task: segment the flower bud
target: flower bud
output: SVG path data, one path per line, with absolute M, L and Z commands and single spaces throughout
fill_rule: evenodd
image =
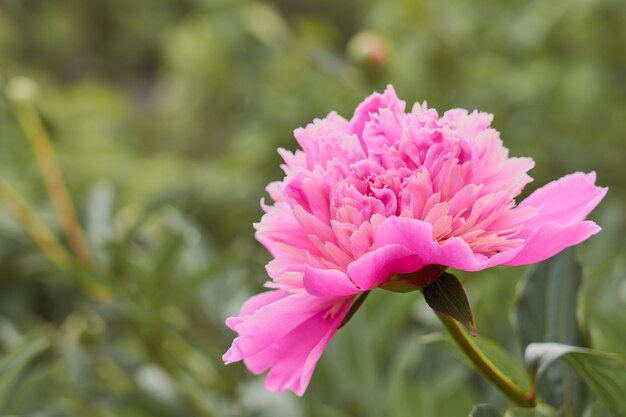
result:
M 371 70 L 378 71 L 384 68 L 389 59 L 389 49 L 387 41 L 377 33 L 369 31 L 363 31 L 352 37 L 347 46 L 347 56 L 351 61 L 367 70 Z
M 7 84 L 6 91 L 9 98 L 18 103 L 26 103 L 33 102 L 38 97 L 39 91 L 39 87 L 32 79 L 20 76 L 11 79 Z

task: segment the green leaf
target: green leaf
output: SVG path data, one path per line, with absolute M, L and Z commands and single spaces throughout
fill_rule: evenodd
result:
M 514 321 L 522 351 L 531 343 L 542 342 L 555 342 L 582 347 L 586 346 L 585 339 L 576 318 L 578 295 L 582 281 L 582 270 L 575 258 L 574 249 L 569 249 L 539 264 L 522 281 L 514 313 Z M 555 407 L 563 407 L 568 415 L 581 416 L 586 400 L 587 394 L 585 386 L 575 373 L 560 364 L 554 364 L 546 373 L 544 378 L 538 385 L 537 390 L 541 398 Z
M 501 413 L 498 410 L 495 406 L 488 404 L 480 404 L 475 406 L 474 406 L 470 413 L 468 417 L 502 417 Z
M 535 343 L 528 346 L 525 353 L 526 363 L 531 374 L 539 380 L 553 362 L 562 358 L 584 381 L 591 390 L 604 404 L 615 417 L 626 417 L 626 365 L 621 357 L 617 355 L 583 348 L 555 343 Z
M 452 318 L 462 324 L 472 336 L 476 336 L 476 326 L 473 315 L 467 297 L 460 281 L 453 275 L 449 273 L 443 273 L 441 277 L 423 289 L 423 293 L 426 301 L 431 308 L 438 313 L 446 315 Z
M 108 255 L 106 251 L 106 245 L 112 237 L 114 228 L 113 223 L 113 205 L 114 193 L 113 186 L 109 183 L 101 183 L 95 186 L 91 193 L 86 209 L 86 219 L 85 232 L 98 261 L 104 264 L 108 263 Z
M 22 372 L 31 361 L 35 357 L 47 348 L 49 344 L 47 340 L 43 338 L 36 338 L 22 343 L 4 354 L 0 359 L 0 409 L 4 408 L 11 392 Z
M 526 408 L 514 408 L 510 409 L 505 412 L 504 417 L 558 417 L 558 412 L 553 408 L 545 404 L 539 404 L 536 408 L 532 409 Z
M 514 313 L 515 323 L 523 349 L 530 343 L 541 342 L 556 342 L 580 346 L 584 346 L 585 340 L 576 319 L 577 299 L 582 280 L 582 271 L 580 266 L 576 261 L 573 249 L 568 249 L 554 257 L 541 263 L 523 279 Z

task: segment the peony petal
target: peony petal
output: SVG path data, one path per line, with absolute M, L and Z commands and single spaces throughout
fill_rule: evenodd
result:
M 222 356 L 226 364 L 241 360 L 257 353 L 277 342 L 284 336 L 322 310 L 333 305 L 334 300 L 327 297 L 312 297 L 305 293 L 293 294 L 260 308 L 251 315 L 227 319 L 234 326 L 230 327 L 239 333 L 238 337 L 234 340 L 230 349 Z
M 363 289 L 369 289 L 379 285 L 394 274 L 415 272 L 427 265 L 436 264 L 468 271 L 476 271 L 501 264 L 509 261 L 516 255 L 516 251 L 501 252 L 489 258 L 479 254 L 474 254 L 468 244 L 462 238 L 453 238 L 442 244 L 432 240 L 432 224 L 412 218 L 393 217 L 385 220 L 378 229 L 375 238 L 377 249 L 363 256 L 349 265 L 348 270 L 353 281 Z
M 536 228 L 514 258 L 504 264 L 511 266 L 526 265 L 540 262 L 553 256 L 566 248 L 580 243 L 601 230 L 600 227 L 591 221 L 586 221 L 567 225 L 560 224 L 556 222 L 548 222 Z
M 321 355 L 342 321 L 350 305 L 345 299 L 337 299 L 339 310 L 334 314 L 329 313 L 327 299 L 308 296 L 311 300 L 325 300 L 320 305 L 320 310 L 280 339 L 251 356 L 244 358 L 244 363 L 255 375 L 270 369 L 266 382 L 266 388 L 271 391 L 283 391 L 288 389 L 301 396 L 304 392 L 312 376 L 315 366 Z
M 248 316 L 254 313 L 261 308 L 265 306 L 281 299 L 289 295 L 287 291 L 276 290 L 274 291 L 269 291 L 258 294 L 248 299 L 241 307 L 238 317 L 230 317 L 226 319 L 225 324 L 232 330 L 236 330 L 236 326 L 240 323 L 246 320 Z
M 389 109 L 398 114 L 404 113 L 405 106 L 405 102 L 398 98 L 392 86 L 389 84 L 383 94 L 375 93 L 366 98 L 356 109 L 350 123 L 351 131 L 358 136 L 365 151 L 367 149 L 362 136 L 366 123 L 372 119 L 371 113 L 378 113 L 382 109 Z
M 301 396 L 303 395 L 312 377 L 315 367 L 323 352 L 334 335 L 345 316 L 345 312 L 340 316 L 340 320 L 336 321 L 333 325 L 327 332 L 326 336 L 320 340 L 316 346 L 312 349 L 304 362 L 299 380 L 297 385 L 291 388 L 296 395 Z
M 334 269 L 326 269 L 316 268 L 306 264 L 303 278 L 304 286 L 308 293 L 315 296 L 349 296 L 362 291 L 351 282 L 349 277 L 342 271 Z
M 599 187 L 595 185 L 596 173 L 592 172 L 588 174 L 580 173 L 570 174 L 558 180 L 551 182 L 537 190 L 519 204 L 519 207 L 535 207 L 539 209 L 537 216 L 525 222 L 523 229 L 517 237 L 527 238 L 540 226 L 547 222 L 555 222 L 561 224 L 568 224 L 582 221 L 599 203 L 606 194 L 608 189 L 604 187 Z
M 278 359 L 272 366 L 264 384 L 269 391 L 277 391 L 281 392 L 287 389 L 291 390 L 297 395 L 302 396 L 308 385 L 312 376 L 314 368 L 320 356 L 345 316 L 345 311 L 340 315 L 329 317 L 324 313 L 320 313 L 285 337 L 276 351 Z
M 276 290 L 274 291 L 267 291 L 253 296 L 246 301 L 242 306 L 239 315 L 241 316 L 250 315 L 254 313 L 261 308 L 267 305 L 275 302 L 289 295 L 287 291 Z
M 391 244 L 365 254 L 358 259 L 352 262 L 348 267 L 348 271 L 351 278 L 362 291 L 370 290 L 377 287 L 393 275 L 413 272 L 422 268 L 425 264 L 422 258 L 401 245 L 397 244 Z

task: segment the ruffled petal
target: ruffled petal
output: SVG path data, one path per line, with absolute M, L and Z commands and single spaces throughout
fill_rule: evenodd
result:
M 258 294 L 248 299 L 242 306 L 239 313 L 239 316 L 231 317 L 227 318 L 225 322 L 227 326 L 232 330 L 235 330 L 236 326 L 243 321 L 250 315 L 254 313 L 261 308 L 265 306 L 281 299 L 289 295 L 287 291 L 276 290 L 274 291 L 269 291 Z
M 329 307 L 333 302 L 327 298 L 315 297 L 303 293 L 287 296 L 260 308 L 249 316 L 242 316 L 228 319 L 231 328 L 239 333 L 238 337 L 234 340 L 230 349 L 224 354 L 223 359 L 225 363 L 232 363 L 253 355 L 277 342 L 288 333 L 318 313 L 321 309 Z
M 596 207 L 606 194 L 608 188 L 595 186 L 596 175 L 594 171 L 588 174 L 576 173 L 565 176 L 558 180 L 551 182 L 535 191 L 527 198 L 520 203 L 518 207 L 534 207 L 539 209 L 538 214 L 524 223 L 524 227 L 517 237 L 524 238 L 531 236 L 536 229 L 545 223 L 552 222 L 565 225 L 575 222 L 583 221 L 590 212 Z
M 325 312 L 321 312 L 286 336 L 272 353 L 274 361 L 266 379 L 265 386 L 270 391 L 280 391 L 291 390 L 297 395 L 302 396 L 310 381 L 316 364 L 324 350 L 339 326 L 345 315 L 345 311 L 338 315 L 329 318 Z
M 305 293 L 289 294 L 281 290 L 264 293 L 251 298 L 244 306 L 241 311 L 250 314 L 228 319 L 235 322 L 233 329 L 239 333 L 228 352 L 222 357 L 226 364 L 242 360 L 255 375 L 270 369 L 266 382 L 266 388 L 271 391 L 293 390 L 298 396 L 303 394 L 311 378 L 315 366 L 324 349 L 341 323 L 351 303 L 352 297 L 316 297 Z
M 242 306 L 239 313 L 240 316 L 245 316 L 253 314 L 258 310 L 266 305 L 271 304 L 275 302 L 288 296 L 290 294 L 286 291 L 277 290 L 275 291 L 267 291 L 253 296 L 246 301 Z
M 418 271 L 424 267 L 431 264 L 442 265 L 466 271 L 476 271 L 502 264 L 510 260 L 517 254 L 517 250 L 501 252 L 491 257 L 473 253 L 468 244 L 462 238 L 453 238 L 442 244 L 432 240 L 432 225 L 427 222 L 411 218 L 393 217 L 385 220 L 377 231 L 375 239 L 377 249 L 363 256 L 350 264 L 348 270 L 353 281 L 363 289 L 370 289 L 376 287 L 395 274 L 409 273 Z
M 425 265 L 422 258 L 400 244 L 392 244 L 382 247 L 371 252 L 367 253 L 351 263 L 348 267 L 348 271 L 350 276 L 355 283 L 363 291 L 370 290 L 380 285 L 387 279 L 396 274 L 410 273 L 420 269 Z
M 540 262 L 553 256 L 565 249 L 580 243 L 601 230 L 599 226 L 591 221 L 585 221 L 566 225 L 560 224 L 556 222 L 548 222 L 535 229 L 523 246 L 517 252 L 516 256 L 504 264 L 511 266 L 526 265 Z
M 349 296 L 362 291 L 351 282 L 349 277 L 342 271 L 334 269 L 326 269 L 316 268 L 306 264 L 303 278 L 304 286 L 308 293 L 315 296 Z
M 375 93 L 366 98 L 356 109 L 350 122 L 350 126 L 353 133 L 356 134 L 360 141 L 364 151 L 367 151 L 367 146 L 364 141 L 363 136 L 363 132 L 367 123 L 372 120 L 372 114 L 378 113 L 384 109 L 390 110 L 392 114 L 400 115 L 404 113 L 406 103 L 398 98 L 393 87 L 389 84 L 383 94 Z

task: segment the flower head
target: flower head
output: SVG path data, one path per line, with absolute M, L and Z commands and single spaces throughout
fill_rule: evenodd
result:
M 595 185 L 595 173 L 568 175 L 537 190 L 519 203 L 515 199 L 532 179 L 527 173 L 535 165 L 531 158 L 510 158 L 496 130 L 490 127 L 492 115 L 458 109 L 447 111 L 442 116 L 424 104 L 416 104 L 408 113 L 391 86 L 382 94 L 374 94 L 361 103 L 349 121 L 334 113 L 294 132 L 301 149 L 293 153 L 280 149 L 286 178 L 267 187 L 274 205 L 262 205 L 266 213 L 256 227 L 256 238 L 272 253 L 273 259 L 266 267 L 271 280 L 267 285 L 274 290 L 252 297 L 243 307 L 239 316 L 227 319 L 227 325 L 239 334 L 224 357 L 226 363 L 242 360 L 253 373 L 270 370 L 265 384 L 269 390 L 291 390 L 301 396 L 308 384 L 317 360 L 341 323 L 356 295 L 380 286 L 397 274 L 415 273 L 433 265 L 476 271 L 498 265 L 526 265 L 544 260 L 598 232 L 600 228 L 586 217 L 608 191 Z M 424 286 L 438 276 L 425 274 Z

